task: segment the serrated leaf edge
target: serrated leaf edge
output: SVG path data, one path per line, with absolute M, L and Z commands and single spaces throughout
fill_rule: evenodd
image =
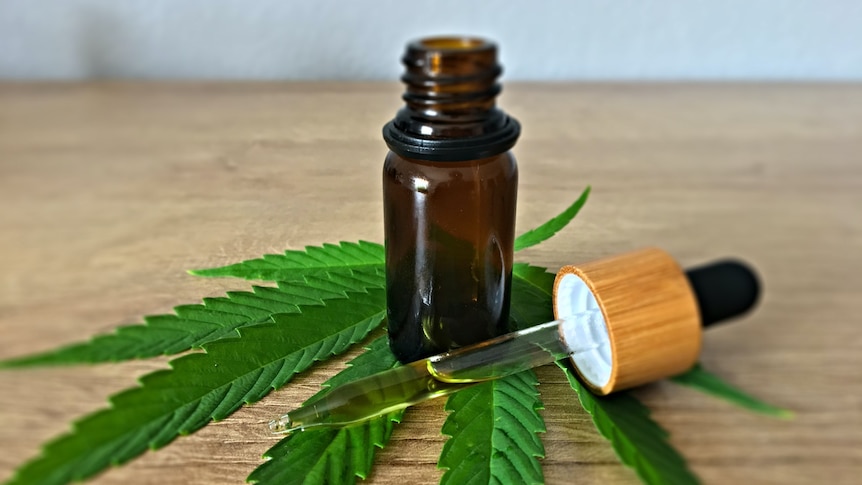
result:
M 317 342 L 261 365 L 223 385 L 213 388 L 189 402 L 175 407 L 173 411 L 152 419 L 137 430 L 128 432 L 110 440 L 99 448 L 108 448 L 117 456 L 113 443 L 121 442 L 128 443 L 129 435 L 157 424 L 160 429 L 177 418 L 189 406 L 197 407 L 208 397 L 229 388 L 242 379 L 256 373 L 262 373 L 271 366 L 284 365 L 284 361 L 295 358 L 297 363 L 293 371 L 285 374 L 283 368 L 274 374 L 273 381 L 278 383 L 269 385 L 263 390 L 257 381 L 260 376 L 247 388 L 240 402 L 223 407 L 224 394 L 219 400 L 219 404 L 206 414 L 210 416 L 204 423 L 199 420 L 189 427 L 188 422 L 195 413 L 189 413 L 180 425 L 174 426 L 177 431 L 168 435 L 148 431 L 146 441 L 149 449 L 158 449 L 174 440 L 177 436 L 190 433 L 206 425 L 209 421 L 222 419 L 240 407 L 261 398 L 271 390 L 287 383 L 295 375 L 310 367 L 313 363 L 345 351 L 352 343 L 360 340 L 381 323 L 385 316 L 385 308 L 370 317 L 366 317 L 341 331 L 323 337 Z M 73 431 L 46 443 L 41 454 L 18 468 L 8 484 L 13 485 L 19 482 L 23 473 L 50 456 L 50 448 L 65 440 L 74 437 L 83 423 L 105 413 L 110 413 L 125 394 L 145 389 L 148 381 L 175 370 L 179 362 L 187 359 L 205 357 L 207 353 L 201 353 L 183 356 L 170 362 L 171 370 L 160 370 L 142 377 L 140 387 L 125 390 L 109 398 L 110 407 L 93 413 L 73 422 Z M 86 472 L 67 471 L 68 480 L 79 480 L 93 476 L 112 465 L 121 464 L 146 451 L 142 449 L 123 459 L 112 458 L 110 462 Z M 214 346 L 230 345 L 240 342 L 245 331 L 259 331 L 262 326 L 237 331 L 239 337 L 218 340 L 204 346 L 205 350 L 211 351 Z M 337 340 L 324 348 L 324 343 L 334 338 Z M 310 347 L 319 347 L 313 353 L 307 353 Z M 257 391 L 258 395 L 250 397 L 252 391 Z M 267 324 L 277 329 L 277 323 Z M 342 340 L 346 335 L 348 340 Z

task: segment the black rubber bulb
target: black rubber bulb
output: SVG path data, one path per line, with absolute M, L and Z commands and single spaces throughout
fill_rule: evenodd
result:
M 743 262 L 732 260 L 724 260 L 687 270 L 686 274 L 698 301 L 702 323 L 706 327 L 745 314 L 754 307 L 758 300 L 760 291 L 760 286 L 758 278 L 752 269 Z

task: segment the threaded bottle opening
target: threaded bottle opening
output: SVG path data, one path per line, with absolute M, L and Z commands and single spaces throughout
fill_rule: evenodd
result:
M 497 61 L 497 48 L 494 43 L 480 38 L 460 37 L 433 37 L 412 42 L 408 45 L 402 61 L 406 69 L 401 79 L 407 86 L 407 95 L 427 96 L 463 93 L 481 94 L 485 97 L 494 96 L 499 93 L 499 87 L 495 83 L 497 77 L 503 72 Z
M 406 70 L 401 78 L 407 87 L 402 97 L 406 105 L 385 130 L 385 137 L 391 148 L 402 155 L 415 155 L 420 151 L 423 158 L 438 156 L 430 153 L 435 150 L 439 152 L 453 143 L 463 147 L 452 151 L 450 155 L 438 155 L 447 160 L 508 149 L 514 142 L 519 130 L 518 124 L 495 107 L 495 100 L 501 89 L 497 79 L 503 71 L 497 59 L 497 45 L 482 38 L 463 36 L 443 36 L 420 39 L 409 43 L 402 60 Z M 481 150 L 464 150 L 463 145 L 483 146 Z

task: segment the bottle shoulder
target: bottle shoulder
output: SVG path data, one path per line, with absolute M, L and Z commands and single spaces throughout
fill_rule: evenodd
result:
M 469 161 L 447 162 L 426 161 L 406 158 L 390 151 L 385 158 L 383 171 L 386 178 L 423 178 L 429 181 L 444 181 L 450 179 L 472 180 L 477 178 L 485 180 L 490 179 L 498 179 L 516 182 L 518 173 L 517 163 L 513 154 L 509 151 L 487 158 Z
M 387 186 L 401 186 L 422 192 L 440 189 L 453 190 L 475 190 L 470 188 L 478 183 L 484 186 L 491 184 L 500 187 L 516 187 L 518 183 L 518 167 L 514 156 L 508 152 L 488 158 L 463 162 L 429 162 L 404 158 L 391 151 L 386 158 L 383 169 L 383 178 Z

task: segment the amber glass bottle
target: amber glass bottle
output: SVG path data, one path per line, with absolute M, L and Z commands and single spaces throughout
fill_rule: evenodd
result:
M 509 152 L 521 131 L 518 122 L 495 107 L 495 99 L 500 91 L 496 46 L 488 41 L 470 38 L 431 38 L 409 43 L 403 61 L 407 69 L 401 80 L 408 86 L 403 97 L 406 104 L 382 132 L 389 148 L 383 175 L 388 327 L 391 350 L 404 363 L 506 333 L 508 325 L 518 173 L 514 157 Z

